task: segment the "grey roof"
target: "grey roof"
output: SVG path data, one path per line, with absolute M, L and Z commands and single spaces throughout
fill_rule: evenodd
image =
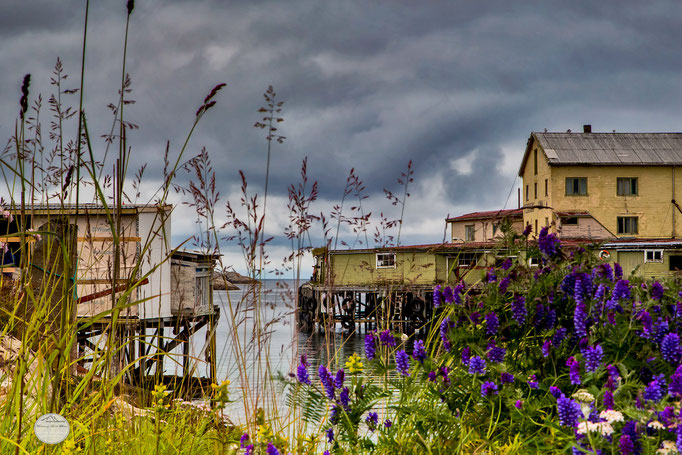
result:
M 682 133 L 551 133 L 533 132 L 531 136 L 518 174 L 521 175 L 534 141 L 540 144 L 546 155 L 550 165 L 638 165 L 682 165 Z

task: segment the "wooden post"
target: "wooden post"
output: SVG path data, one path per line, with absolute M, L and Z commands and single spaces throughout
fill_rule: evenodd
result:
M 146 333 L 146 326 L 144 320 L 140 320 L 140 324 L 138 345 L 139 357 L 139 382 L 140 386 L 145 386 L 146 366 L 146 345 L 145 341 Z

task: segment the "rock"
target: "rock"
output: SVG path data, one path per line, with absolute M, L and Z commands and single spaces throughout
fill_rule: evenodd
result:
M 239 290 L 240 288 L 219 274 L 214 274 L 212 278 L 212 285 L 214 290 Z

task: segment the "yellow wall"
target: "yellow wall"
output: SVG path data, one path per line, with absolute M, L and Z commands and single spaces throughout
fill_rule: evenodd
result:
M 552 211 L 543 207 L 553 207 L 553 199 L 556 190 L 552 182 L 552 170 L 548 163 L 543 150 L 537 144 L 533 143 L 522 176 L 522 202 L 524 209 L 524 227 L 529 224 L 534 228 L 531 237 L 537 236 L 539 230 L 547 224 L 551 225 L 554 221 Z M 535 150 L 537 150 L 537 173 L 535 172 L 534 157 Z M 547 193 L 545 193 L 545 180 L 547 180 Z M 535 186 L 537 183 L 537 198 L 535 192 Z M 535 229 L 537 220 L 537 232 Z
M 405 284 L 430 284 L 435 282 L 436 268 L 434 254 L 425 252 L 407 253 L 396 253 L 396 268 L 376 268 L 376 254 L 372 252 L 363 253 L 343 254 L 335 253 L 331 254 L 333 281 L 333 285 L 356 285 L 387 282 Z

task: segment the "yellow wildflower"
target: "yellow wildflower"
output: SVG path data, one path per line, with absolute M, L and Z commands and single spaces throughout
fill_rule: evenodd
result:
M 353 353 L 353 355 L 349 358 L 345 364 L 346 368 L 348 368 L 351 374 L 358 373 L 362 372 L 363 364 L 361 360 L 357 353 Z

